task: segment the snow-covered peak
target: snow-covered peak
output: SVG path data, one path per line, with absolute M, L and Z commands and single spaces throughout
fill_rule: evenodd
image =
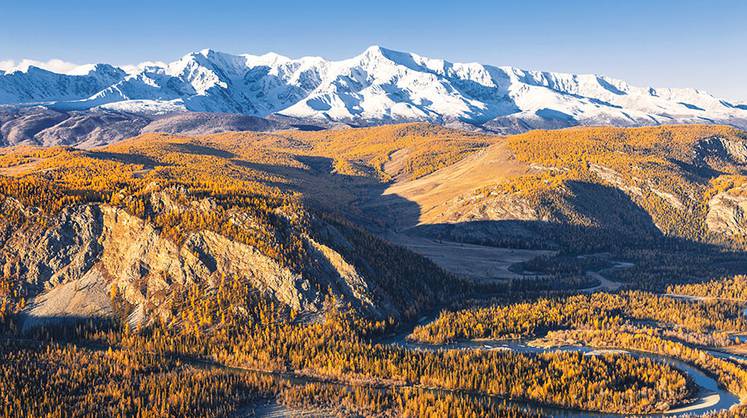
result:
M 276 53 L 271 52 L 259 56 L 246 54 L 242 56 L 245 58 L 245 62 L 248 67 L 253 67 L 262 65 L 267 66 L 274 66 L 286 64 L 292 61 L 290 58 Z
M 371 45 L 362 52 L 359 57 L 380 58 L 387 59 L 386 56 L 387 53 L 392 51 L 382 47 L 378 45 Z
M 535 127 L 554 127 L 578 124 L 607 124 L 631 126 L 664 123 L 728 123 L 747 128 L 747 106 L 734 104 L 696 89 L 637 87 L 620 80 L 600 75 L 545 72 L 472 63 L 456 63 L 372 45 L 352 58 L 334 61 L 312 56 L 295 59 L 273 53 L 236 55 L 208 49 L 187 54 L 172 63 L 150 62 L 119 68 L 104 64 L 76 66 L 71 64 L 55 72 L 26 62 L 23 69 L 0 65 L 0 103 L 53 103 L 56 107 L 81 109 L 99 106 L 141 112 L 181 109 L 196 111 L 240 113 L 261 116 L 277 113 L 295 117 L 342 121 L 365 124 L 417 120 L 444 123 L 459 121 L 489 128 L 506 126 Z
M 378 45 L 372 45 L 365 50 L 365 51 L 349 61 L 350 62 L 357 62 L 365 64 L 375 64 L 398 65 L 406 67 L 411 66 L 414 62 L 413 57 L 410 53 L 401 52 L 385 48 Z
M 197 53 L 206 57 L 207 57 L 212 54 L 218 52 L 214 50 L 209 48 L 206 48 L 201 50 Z

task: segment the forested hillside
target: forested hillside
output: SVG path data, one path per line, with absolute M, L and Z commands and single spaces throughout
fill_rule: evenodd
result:
M 449 349 L 465 340 L 546 337 L 547 346 L 560 342 L 647 351 L 685 361 L 715 377 L 729 393 L 745 397 L 747 381 L 738 362 L 697 357 L 702 346 L 734 349 L 747 328 L 741 309 L 741 275 L 722 283 L 706 280 L 747 272 L 744 255 L 747 160 L 747 136 L 743 131 L 721 126 L 672 126 L 630 129 L 590 128 L 532 132 L 506 137 L 470 133 L 422 123 L 320 131 L 236 132 L 191 136 L 149 133 L 101 148 L 13 146 L 0 153 L 0 321 L 2 328 L 0 385 L 6 415 L 95 416 L 123 415 L 170 416 L 190 411 L 199 416 L 224 416 L 270 400 L 309 412 L 393 416 L 536 416 L 547 407 L 623 413 L 654 413 L 694 404 L 702 390 L 681 367 L 629 352 L 592 354 L 571 350 Z M 665 294 L 736 300 L 695 304 Z M 34 392 L 17 390 L 27 379 L 38 383 Z M 538 409 L 519 409 L 513 401 L 538 405 Z M 65 366 L 59 373 L 51 374 L 51 363 Z

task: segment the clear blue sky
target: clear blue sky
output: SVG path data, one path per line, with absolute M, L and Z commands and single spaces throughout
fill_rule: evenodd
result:
M 40 60 L 55 58 L 77 63 L 106 62 L 116 64 L 132 64 L 148 60 L 171 61 L 189 52 L 207 47 L 231 53 L 261 53 L 272 51 L 290 56 L 317 55 L 332 59 L 348 58 L 372 44 L 460 62 L 470 61 L 540 70 L 601 73 L 626 80 L 634 84 L 668 87 L 697 87 L 721 96 L 747 102 L 747 0 L 664 0 L 468 1 L 410 1 L 404 0 L 292 1 L 274 0 L 257 2 L 220 0 L 205 1 L 3 0 L 0 6 L 0 60 L 30 58 Z

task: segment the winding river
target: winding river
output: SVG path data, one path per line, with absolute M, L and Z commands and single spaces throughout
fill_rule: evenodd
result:
M 383 343 L 415 350 L 509 350 L 517 352 L 535 354 L 556 351 L 578 351 L 590 355 L 599 355 L 612 352 L 629 354 L 636 357 L 644 357 L 669 364 L 688 375 L 699 388 L 693 401 L 684 405 L 679 405 L 663 414 L 636 415 L 604 413 L 575 410 L 540 405 L 517 401 L 509 401 L 508 403 L 529 411 L 536 411 L 545 416 L 571 418 L 589 417 L 594 418 L 616 418 L 636 416 L 652 418 L 657 417 L 674 417 L 726 410 L 740 403 L 738 397 L 727 390 L 720 387 L 717 381 L 699 369 L 685 362 L 669 357 L 649 353 L 626 350 L 600 350 L 582 346 L 565 346 L 550 348 L 545 348 L 533 346 L 522 340 L 494 340 L 462 341 L 448 344 L 434 345 L 409 341 L 405 338 L 411 333 L 412 329 L 408 329 L 386 339 Z M 736 360 L 738 356 L 713 350 L 714 356 Z M 430 315 L 420 319 L 416 325 L 423 325 L 435 320 L 436 315 Z
M 736 395 L 721 387 L 716 380 L 690 364 L 673 358 L 649 353 L 626 350 L 598 350 L 582 346 L 566 346 L 551 348 L 544 348 L 528 345 L 526 341 L 516 340 L 511 341 L 503 340 L 492 341 L 488 340 L 472 341 L 463 341 L 440 345 L 434 345 L 411 342 L 405 339 L 417 325 L 424 325 L 436 319 L 437 313 L 433 312 L 401 332 L 382 341 L 382 343 L 398 346 L 409 349 L 430 350 L 508 350 L 524 353 L 538 353 L 556 351 L 579 351 L 591 355 L 595 355 L 610 352 L 626 353 L 638 357 L 645 357 L 669 364 L 688 375 L 699 388 L 696 399 L 686 405 L 679 405 L 662 414 L 640 415 L 644 417 L 674 417 L 726 410 L 741 403 Z M 596 418 L 619 418 L 625 415 L 572 410 L 546 406 L 530 405 L 519 402 L 510 402 L 524 409 L 535 411 L 547 416 L 571 418 L 591 417 Z M 587 276 L 597 279 L 600 284 L 580 291 L 587 293 L 603 290 L 618 290 L 622 283 L 612 281 L 601 275 L 599 271 L 586 271 Z M 747 362 L 747 357 L 715 350 L 706 349 L 705 351 L 714 356 L 739 362 Z M 623 262 L 613 262 L 612 270 L 630 268 L 634 264 Z M 702 300 L 702 298 L 674 295 L 666 295 L 692 300 Z M 747 308 L 743 311 L 747 314 Z

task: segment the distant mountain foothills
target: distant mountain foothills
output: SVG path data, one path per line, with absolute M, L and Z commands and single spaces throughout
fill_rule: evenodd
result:
M 322 129 L 321 125 L 294 124 L 283 118 L 270 119 L 238 114 L 191 112 L 180 112 L 161 115 L 134 114 L 104 109 L 96 109 L 88 111 L 60 111 L 40 106 L 28 107 L 18 107 L 0 106 L 0 146 L 10 146 L 22 144 L 44 146 L 65 145 L 89 148 L 105 145 L 148 132 L 159 132 L 177 134 L 205 134 L 232 131 L 264 131 L 280 129 Z
M 267 130 L 292 127 L 308 129 L 342 126 L 364 126 L 419 121 L 493 133 L 517 133 L 533 129 L 549 129 L 585 125 L 606 125 L 626 127 L 668 124 L 723 124 L 747 128 L 747 104 L 730 102 L 694 89 L 635 87 L 610 77 L 533 71 L 471 63 L 455 63 L 373 46 L 354 58 L 333 62 L 315 56 L 293 59 L 271 53 L 259 56 L 228 54 L 206 49 L 165 65 L 149 65 L 129 73 L 108 64 L 88 65 L 67 74 L 59 74 L 30 66 L 26 71 L 0 72 L 0 144 L 63 144 L 89 146 L 106 144 L 137 134 L 154 130 L 170 133 L 205 133 L 238 130 Z M 204 113 L 221 114 L 214 118 Z

